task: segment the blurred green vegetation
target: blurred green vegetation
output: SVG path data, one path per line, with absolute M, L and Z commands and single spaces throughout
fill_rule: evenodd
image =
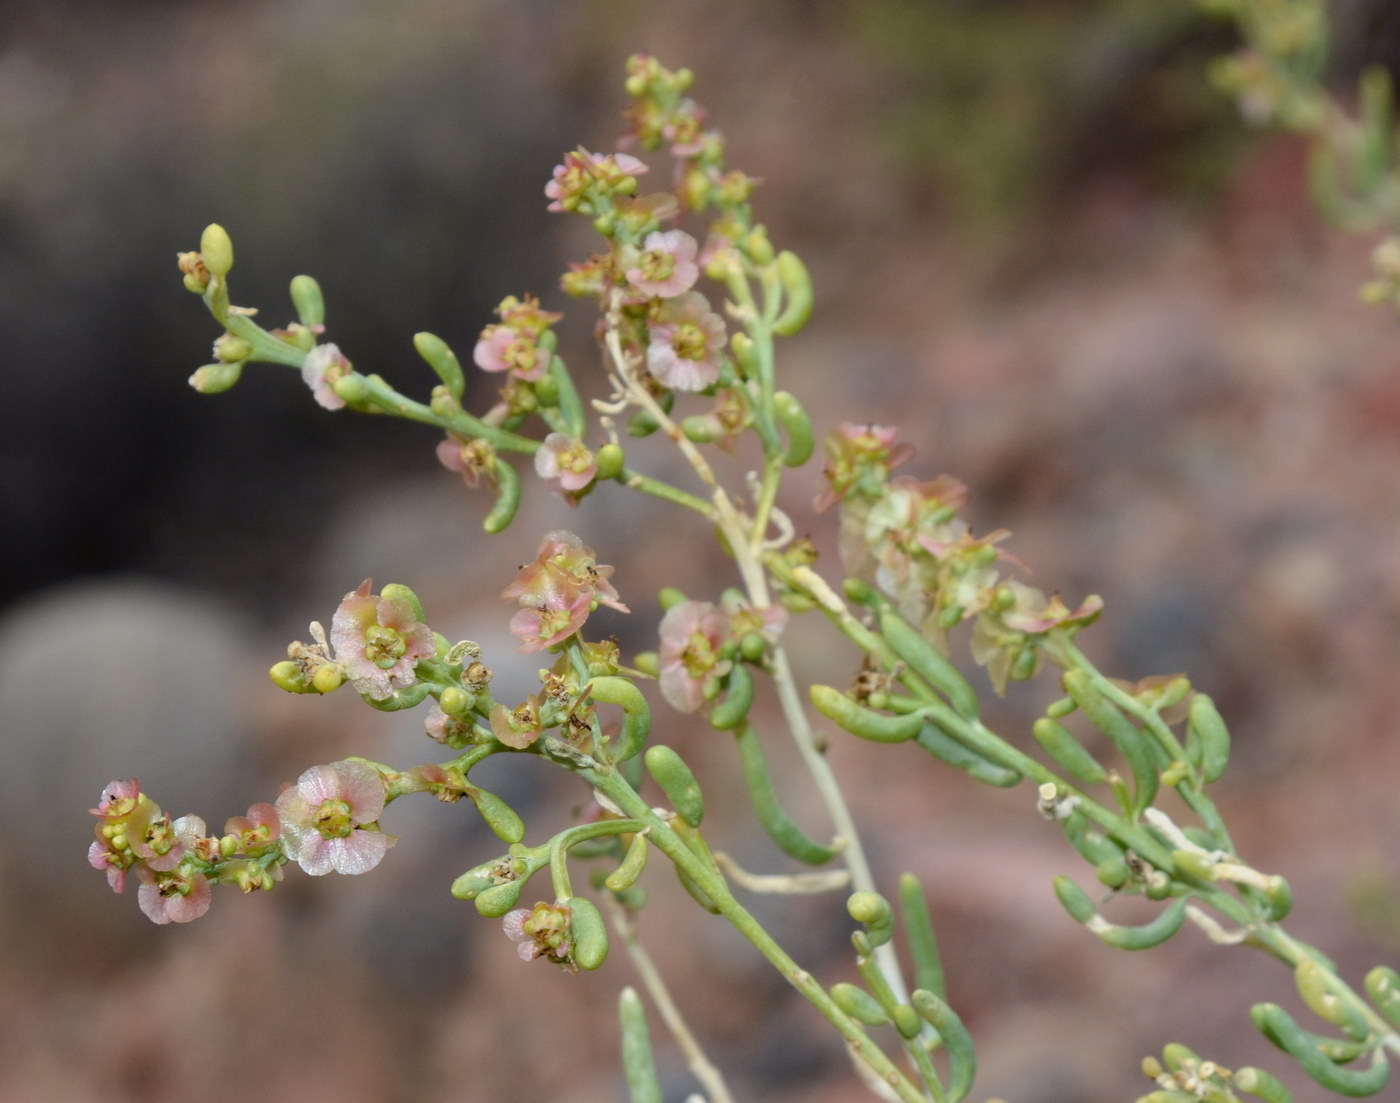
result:
M 851 33 L 872 62 L 888 68 L 890 87 L 881 138 L 889 155 L 912 177 L 928 179 L 935 201 L 965 233 L 994 236 L 1068 198 L 1091 177 L 1126 171 L 1153 190 L 1191 204 L 1216 192 L 1251 140 L 1233 104 L 1201 78 L 1210 59 L 1232 48 L 1232 29 L 1199 13 L 1191 3 L 1151 0 L 870 0 L 850 8 Z

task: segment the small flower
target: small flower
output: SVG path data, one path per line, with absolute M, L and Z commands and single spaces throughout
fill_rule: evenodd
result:
M 557 530 L 547 534 L 538 549 L 536 558 L 521 569 L 515 580 L 502 591 L 502 599 L 517 599 L 522 607 L 511 620 L 510 631 L 523 641 L 520 651 L 528 653 L 552 647 L 579 631 L 596 604 L 603 604 L 622 612 L 629 611 L 610 582 L 613 567 L 597 564 L 595 552 L 570 531 Z
M 394 838 L 366 825 L 374 825 L 385 806 L 385 787 L 378 772 L 363 762 L 344 760 L 332 764 L 312 767 L 278 797 L 275 808 L 281 822 L 286 854 L 313 877 L 333 871 L 344 874 L 363 874 L 378 865 Z
M 250 806 L 247 815 L 229 818 L 225 826 L 225 836 L 233 838 L 234 853 L 241 853 L 255 857 L 260 855 L 280 838 L 281 832 L 280 818 L 274 806 L 265 802 L 259 802 Z
M 692 100 L 684 99 L 675 107 L 675 114 L 662 126 L 662 136 L 670 146 L 670 152 L 676 157 L 692 157 L 699 154 L 704 147 L 707 136 L 704 126 L 705 113 L 703 109 Z
M 854 492 L 871 497 L 878 496 L 892 469 L 907 461 L 913 454 L 912 445 L 897 442 L 897 429 L 892 427 L 843 423 L 823 440 L 823 444 L 828 460 L 824 473 L 829 485 L 818 498 L 815 507 L 820 513 Z
M 478 487 L 484 474 L 493 484 L 495 480 L 496 451 L 490 443 L 480 438 L 464 440 L 450 433 L 436 447 L 436 455 L 443 468 L 460 474 L 467 487 L 474 489 Z
M 971 642 L 972 656 L 977 663 L 985 666 L 998 694 L 1003 694 L 1009 680 L 1028 680 L 1039 670 L 1041 646 L 1052 629 L 1062 629 L 1071 635 L 1096 620 L 1103 606 L 1102 598 L 1089 596 L 1076 610 L 1070 610 L 1057 595 L 1047 599 L 1042 591 L 1015 581 L 1009 581 L 998 587 L 988 608 L 979 615 Z
M 431 630 L 417 621 L 409 601 L 403 597 L 388 598 L 370 593 L 370 581 L 366 580 L 358 589 L 347 594 L 333 616 L 330 636 L 335 648 L 337 662 L 342 664 L 357 692 L 376 700 L 388 699 L 396 689 L 407 687 L 415 682 L 414 667 L 419 659 L 435 654 L 435 643 Z
M 210 885 L 204 874 L 188 866 L 182 866 L 166 871 L 154 871 L 141 865 L 137 871 L 141 881 L 138 891 L 138 903 L 143 913 L 156 924 L 187 923 L 201 917 L 209 910 L 212 895 Z
M 517 954 L 522 960 L 530 961 L 543 956 L 558 964 L 567 964 L 572 948 L 569 933 L 571 918 L 571 908 L 559 903 L 538 902 L 532 909 L 517 909 L 507 913 L 503 920 L 503 927 L 508 937 L 517 944 Z
M 556 490 L 568 495 L 583 489 L 593 482 L 597 472 L 596 458 L 580 441 L 562 433 L 554 432 L 547 435 L 541 448 L 535 453 L 534 462 L 537 473 Z
M 681 230 L 653 231 L 643 240 L 643 250 L 625 270 L 626 280 L 647 297 L 670 298 L 689 290 L 697 280 L 699 272 L 696 260 L 699 245 L 694 238 Z
M 693 713 L 703 702 L 706 683 L 727 673 L 732 663 L 720 656 L 720 649 L 728 638 L 728 618 L 709 602 L 686 601 L 672 607 L 665 615 L 660 625 L 659 674 L 660 689 L 667 701 L 680 711 Z
M 490 715 L 490 721 L 493 733 L 499 742 L 516 749 L 525 749 L 535 742 L 542 733 L 543 725 L 540 714 L 540 704 L 537 696 L 531 695 L 513 710 L 500 703 L 493 706 Z
M 449 715 L 439 706 L 434 704 L 425 717 L 424 722 L 425 733 L 437 743 L 460 750 L 474 740 L 474 731 L 471 720 Z
M 312 391 L 316 402 L 326 409 L 333 410 L 342 408 L 347 404 L 334 390 L 335 383 L 353 370 L 351 364 L 335 344 L 316 345 L 307 355 L 302 365 L 303 380 Z
M 127 781 L 113 780 L 104 789 L 97 807 L 89 810 L 91 814 L 113 822 L 124 819 L 135 810 L 141 798 L 139 781 L 133 778 Z
M 592 598 L 589 592 L 581 590 L 567 596 L 552 596 L 520 610 L 510 619 L 509 631 L 522 641 L 520 653 L 531 653 L 548 649 L 562 643 L 582 628 L 592 608 Z
M 580 147 L 577 151 L 565 154 L 563 162 L 554 168 L 551 181 L 545 186 L 545 195 L 552 200 L 547 209 L 553 211 L 578 210 L 590 189 L 627 195 L 635 186 L 634 178 L 647 172 L 649 167 L 635 157 L 624 153 L 605 155 L 592 154 Z
M 104 833 L 103 829 L 100 825 L 97 829 L 97 839 L 89 846 L 88 857 L 91 866 L 106 873 L 109 886 L 116 893 L 123 893 L 127 872 L 137 860 L 129 848 L 119 849 L 115 846 L 113 839 Z
M 132 852 L 152 870 L 159 872 L 171 871 L 182 862 L 187 855 L 194 852 L 199 841 L 208 835 L 204 819 L 191 815 L 183 816 L 172 823 L 168 815 L 151 801 L 141 803 L 126 823 L 126 837 Z
M 688 292 L 665 302 L 648 331 L 647 368 L 656 379 L 667 386 L 682 391 L 701 391 L 716 382 L 720 374 L 722 353 L 726 335 L 723 319 L 711 310 L 708 300 L 698 292 Z

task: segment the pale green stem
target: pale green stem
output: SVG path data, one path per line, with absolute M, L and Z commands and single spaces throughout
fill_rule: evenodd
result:
M 569 767 L 615 802 L 626 813 L 651 825 L 650 840 L 705 891 L 724 917 L 842 1034 L 858 1057 L 906 1103 L 927 1103 L 923 1095 L 856 1023 L 843 1013 L 813 976 L 799 966 L 731 894 L 725 880 L 699 859 L 674 830 L 617 773 L 571 763 Z
M 606 901 L 610 918 L 643 984 L 685 1059 L 687 1066 L 709 1095 L 710 1103 L 734 1103 L 721 1070 L 709 1060 L 699 1042 L 689 1027 L 670 993 L 660 973 L 639 937 L 636 925 L 616 898 L 610 895 Z

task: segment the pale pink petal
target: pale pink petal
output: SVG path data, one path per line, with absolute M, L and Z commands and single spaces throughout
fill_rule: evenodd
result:
M 334 869 L 334 857 L 332 841 L 324 838 L 319 831 L 313 829 L 301 836 L 296 845 L 294 853 L 289 830 L 287 849 L 289 854 L 309 876 L 320 876 L 328 874 Z
M 364 763 L 350 760 L 337 762 L 332 768 L 336 771 L 340 782 L 338 798 L 346 801 L 350 806 L 351 814 L 357 823 L 369 823 L 377 819 L 384 809 L 385 793 L 383 780 L 377 771 Z
M 330 853 L 332 865 L 336 872 L 349 875 L 362 874 L 376 867 L 383 858 L 389 845 L 389 837 L 378 831 L 355 830 L 348 838 L 331 840 Z
M 317 765 L 309 768 L 300 775 L 296 789 L 309 806 L 313 808 L 329 800 L 343 799 L 342 775 L 337 768 L 340 764 L 333 765 Z
M 204 915 L 209 909 L 212 899 L 212 892 L 208 881 L 204 876 L 196 874 L 193 881 L 193 885 L 188 895 L 175 895 L 164 898 L 166 905 L 166 913 L 170 920 L 176 923 L 190 922 Z

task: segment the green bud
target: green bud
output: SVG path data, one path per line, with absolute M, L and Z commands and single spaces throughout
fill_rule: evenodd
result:
M 655 651 L 645 651 L 634 655 L 632 663 L 633 667 L 639 671 L 654 678 L 659 676 L 659 657 Z
M 906 1039 L 912 1039 L 918 1036 L 922 1029 L 923 1023 L 921 1017 L 910 1005 L 900 1004 L 894 1007 L 892 1011 L 892 1020 L 899 1033 Z
M 704 812 L 703 796 L 693 774 L 681 758 L 672 748 L 662 745 L 654 745 L 645 752 L 645 764 L 648 771 L 661 788 L 676 811 L 686 823 L 697 828 L 702 821 Z
M 1230 749 L 1230 736 L 1222 718 L 1212 699 L 1204 694 L 1199 694 L 1192 700 L 1189 711 L 1187 747 L 1188 758 L 1201 767 L 1204 780 L 1209 783 L 1217 780 L 1223 775 L 1228 761 Z
M 879 893 L 867 891 L 853 893 L 847 900 L 847 910 L 852 919 L 865 925 L 873 927 L 884 927 L 892 924 L 892 910 L 887 900 Z
M 668 586 L 659 591 L 658 601 L 663 611 L 668 611 L 672 608 L 688 600 L 685 594 L 677 588 Z
M 741 637 L 739 647 L 740 653 L 747 662 L 756 663 L 762 660 L 767 650 L 768 643 L 761 633 L 750 631 Z
M 774 251 L 765 229 L 762 225 L 758 225 L 743 239 L 742 246 L 754 263 L 760 265 L 766 265 L 772 262 L 774 258 Z
M 403 584 L 391 583 L 382 588 L 380 594 L 381 598 L 393 601 L 403 600 L 407 601 L 416 621 L 422 623 L 425 619 L 423 607 L 416 593 L 410 588 Z
M 561 902 L 571 910 L 570 932 L 573 944 L 571 959 L 578 968 L 587 971 L 595 970 L 603 964 L 607 956 L 609 947 L 606 928 L 602 914 L 590 899 L 575 896 Z
M 747 333 L 740 331 L 733 334 L 730 339 L 730 346 L 731 352 L 744 378 L 751 378 L 755 376 L 758 368 L 757 353 L 754 343 Z
M 1119 856 L 1106 859 L 1095 866 L 1095 877 L 1108 888 L 1116 890 L 1121 888 L 1130 880 L 1132 875 L 1131 870 L 1123 856 Z
M 290 286 L 290 296 L 302 324 L 311 329 L 323 325 L 325 320 L 325 309 L 323 296 L 319 283 L 308 275 L 298 275 L 292 279 Z
M 853 984 L 846 982 L 835 983 L 829 991 L 832 1000 L 842 1012 L 861 1023 L 871 1026 L 884 1025 L 890 1021 L 888 1014 L 876 999 L 869 993 Z
M 624 891 L 633 886 L 645 868 L 649 854 L 649 845 L 644 834 L 639 833 L 634 835 L 623 860 L 616 869 L 605 878 L 604 885 L 607 889 L 615 893 Z
M 477 871 L 473 870 L 463 874 L 456 878 L 451 887 L 451 892 L 454 897 L 464 900 L 473 900 L 484 891 L 492 887 L 494 883 L 491 878 Z
M 625 465 L 625 454 L 623 450 L 618 444 L 609 442 L 601 447 L 596 453 L 595 458 L 597 469 L 597 478 L 601 480 L 615 479 L 621 475 Z
M 1070 715 L 1077 710 L 1077 706 L 1071 697 L 1064 697 L 1052 703 L 1045 711 L 1047 716 L 1052 719 L 1060 720 Z
M 473 900 L 480 915 L 489 918 L 500 918 L 516 906 L 523 890 L 525 880 L 514 880 L 493 886 L 478 893 Z
M 244 363 L 240 362 L 221 362 L 203 366 L 189 377 L 189 385 L 201 394 L 215 394 L 228 390 L 239 381 Z
M 1065 910 L 1078 922 L 1082 924 L 1088 923 L 1097 913 L 1095 906 L 1086 893 L 1070 878 L 1063 876 L 1056 876 L 1053 883 L 1055 893 Z
M 913 739 L 924 725 L 924 718 L 921 712 L 890 716 L 875 712 L 857 703 L 848 696 L 829 686 L 814 684 L 809 688 L 809 696 L 818 710 L 845 730 L 861 738 L 877 742 L 894 743 Z
M 311 692 L 299 663 L 289 660 L 284 660 L 273 665 L 269 671 L 269 675 L 274 684 L 285 691 L 293 693 L 306 693 Z
M 247 360 L 252 354 L 253 350 L 252 345 L 242 338 L 226 333 L 214 342 L 213 351 L 217 360 L 224 363 L 234 363 Z
M 475 702 L 474 697 L 461 688 L 455 686 L 451 686 L 441 692 L 439 704 L 443 711 L 449 715 L 459 717 L 466 715 L 471 709 Z
M 205 266 L 211 274 L 217 277 L 225 277 L 233 265 L 233 249 L 229 236 L 222 226 L 210 223 L 205 229 L 201 237 L 200 250 Z
M 232 834 L 221 837 L 219 841 L 219 845 L 220 855 L 225 859 L 231 858 L 237 853 L 239 846 L 239 840 Z
M 413 341 L 415 349 L 423 360 L 430 366 L 453 397 L 460 398 L 465 390 L 465 377 L 459 361 L 452 349 L 439 337 L 429 332 L 424 331 L 414 334 Z
M 695 414 L 687 416 L 681 420 L 679 427 L 687 439 L 694 443 L 704 444 L 711 443 L 724 437 L 726 433 L 725 426 L 715 414 Z
M 795 334 L 803 328 L 812 313 L 814 298 L 811 278 L 803 262 L 792 252 L 785 250 L 778 255 L 778 272 L 785 294 L 785 303 L 783 311 L 773 324 L 774 333 L 784 336 Z
M 525 827 L 521 818 L 503 799 L 485 790 L 471 789 L 467 794 L 484 820 L 498 838 L 510 844 L 518 843 L 524 838 Z
M 369 388 L 366 378 L 358 373 L 352 372 L 334 381 L 333 386 L 334 393 L 352 407 L 362 407 L 368 399 Z
M 318 668 L 312 677 L 311 686 L 316 692 L 323 695 L 332 692 L 340 687 L 345 681 L 344 671 L 338 665 L 328 664 Z

